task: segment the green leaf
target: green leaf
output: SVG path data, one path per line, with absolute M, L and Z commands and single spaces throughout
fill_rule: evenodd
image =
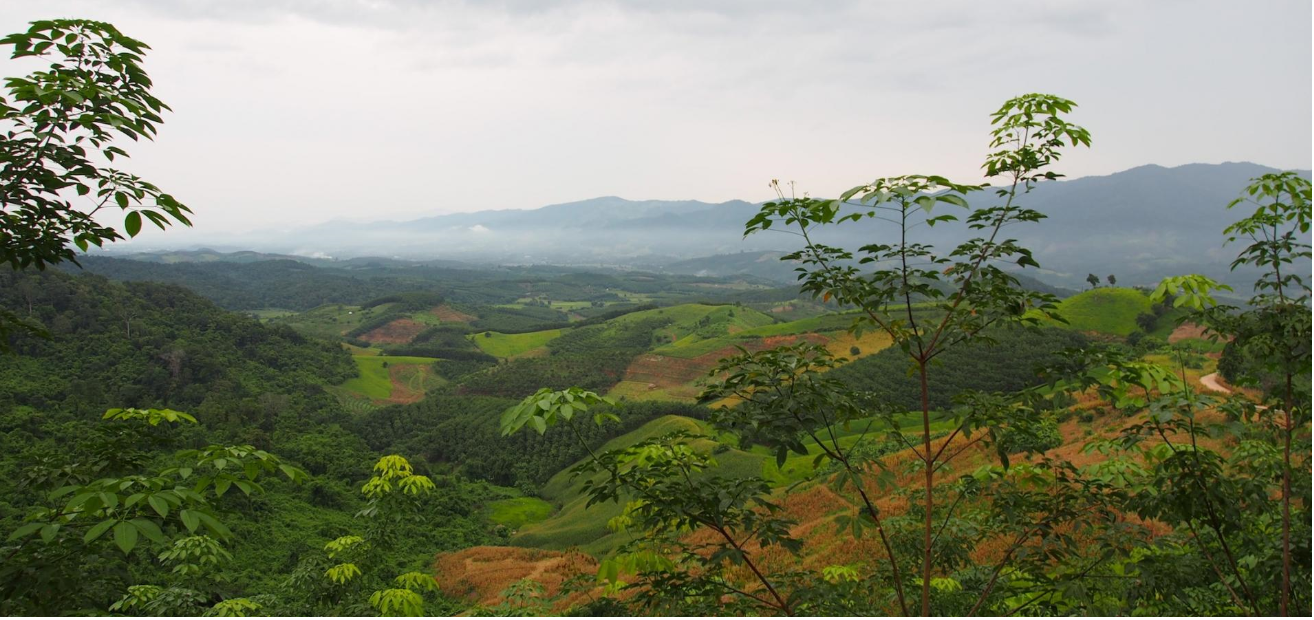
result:
M 131 552 L 138 542 L 138 529 L 128 522 L 118 522 L 113 529 L 114 543 L 121 549 L 125 555 Z
M 188 531 L 194 533 L 200 524 L 200 521 L 194 512 L 184 509 L 179 514 L 181 520 Z
M 107 519 L 92 527 L 84 536 L 84 543 L 89 543 L 97 539 L 118 522 L 113 519 Z
M 18 528 L 8 537 L 8 541 L 12 541 L 29 536 L 33 533 L 42 528 L 44 524 L 38 523 L 29 523 Z
M 152 541 L 163 544 L 166 540 L 161 530 L 157 524 L 150 520 L 145 518 L 136 518 L 129 521 L 138 531 Z
M 124 220 L 126 232 L 130 237 L 134 237 L 140 232 L 142 225 L 142 218 L 140 212 L 136 211 L 133 211 L 128 213 Z
M 227 538 L 232 535 L 231 531 L 214 517 L 205 513 L 197 513 L 197 517 L 215 534 L 221 538 Z

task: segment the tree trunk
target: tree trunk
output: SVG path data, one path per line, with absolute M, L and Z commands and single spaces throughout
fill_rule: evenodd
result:
M 930 616 L 930 587 L 932 563 L 933 508 L 934 504 L 933 493 L 933 483 L 934 471 L 931 447 L 929 409 L 929 392 L 926 363 L 919 360 L 919 369 L 923 430 L 923 458 L 925 469 L 925 496 L 924 549 L 922 573 L 922 616 Z

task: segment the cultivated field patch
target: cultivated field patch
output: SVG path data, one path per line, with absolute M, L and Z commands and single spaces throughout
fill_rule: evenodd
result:
M 443 322 L 449 322 L 468 323 L 478 319 L 475 316 L 458 311 L 447 304 L 442 304 L 431 309 L 429 313 Z
M 445 381 L 432 371 L 432 365 L 439 359 L 423 357 L 367 355 L 352 355 L 360 375 L 338 386 L 340 390 L 350 394 L 344 395 L 351 398 L 364 398 L 376 404 L 391 404 L 416 402 L 422 398 L 427 390 L 440 386 Z
M 425 330 L 427 326 L 423 323 L 410 318 L 399 318 L 362 335 L 359 339 L 376 344 L 403 344 L 411 342 L 419 333 Z

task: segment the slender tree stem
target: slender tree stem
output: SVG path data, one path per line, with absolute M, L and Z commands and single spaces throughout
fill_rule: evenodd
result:
M 925 481 L 925 492 L 924 507 L 925 511 L 922 580 L 922 616 L 930 616 L 930 584 L 932 568 L 932 545 L 934 526 L 933 516 L 934 500 L 933 494 L 934 486 L 934 461 L 931 455 L 929 400 L 929 389 L 925 362 L 919 364 L 919 372 L 921 395 Z

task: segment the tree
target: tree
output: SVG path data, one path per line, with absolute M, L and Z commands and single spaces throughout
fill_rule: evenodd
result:
M 956 438 L 1000 424 L 1011 413 L 1000 403 L 963 413 L 949 437 L 933 446 L 927 369 L 935 358 L 951 347 L 988 338 L 982 331 L 995 324 L 1033 324 L 1056 308 L 1055 297 L 1026 290 L 998 265 L 1038 266 L 1030 251 L 999 235 L 1005 227 L 1040 221 L 1044 215 L 1021 204 L 1035 184 L 1062 176 L 1046 168 L 1060 159 L 1064 146 L 1090 145 L 1088 131 L 1063 119 L 1076 106 L 1073 102 L 1049 95 L 1031 94 L 1008 100 L 992 117 L 991 150 L 984 165 L 988 178 L 1002 177 L 1007 183 L 993 192 L 998 203 L 972 209 L 966 196 L 982 187 L 955 184 L 942 177 L 917 175 L 879 179 L 847 191 L 837 200 L 818 200 L 781 195 L 779 201 L 768 203 L 746 226 L 746 235 L 767 230 L 777 223 L 795 228 L 807 247 L 784 258 L 800 262 L 802 290 L 826 301 L 833 300 L 861 311 L 852 330 L 880 329 L 908 356 L 913 373 L 921 380 L 922 446 L 914 449 L 922 471 L 922 537 L 920 553 L 921 616 L 931 614 L 931 591 L 936 552 L 936 471 L 960 452 L 949 448 Z M 898 238 L 858 248 L 861 263 L 891 266 L 868 273 L 844 264 L 857 258 L 854 252 L 814 242 L 816 228 L 873 217 L 891 223 Z M 921 224 L 933 226 L 959 220 L 953 213 L 935 215 L 937 207 L 967 209 L 966 229 L 981 236 L 968 240 L 942 256 L 929 245 L 911 241 L 908 234 Z M 988 600 L 1011 550 L 970 610 L 974 612 Z M 940 316 L 919 319 L 913 308 L 916 300 L 929 300 Z M 1018 546 L 1052 523 L 1042 523 L 1020 530 Z M 871 520 L 879 529 L 878 511 L 868 509 Z M 886 544 L 889 557 L 898 555 Z
M 798 263 L 802 290 L 816 298 L 859 310 L 851 331 L 883 330 L 907 356 L 912 374 L 920 378 L 920 445 L 908 444 L 894 411 L 877 417 L 912 454 L 921 482 L 917 497 L 909 497 L 919 521 L 892 528 L 863 486 L 884 453 L 838 443 L 835 428 L 878 412 L 863 411 L 845 387 L 826 376 L 838 362 L 823 348 L 805 345 L 745 354 L 722 361 L 702 398 L 709 400 L 733 397 L 741 404 L 721 414 L 717 426 L 740 433 L 741 441 L 767 444 L 782 464 L 789 452 L 809 453 L 802 440 L 809 437 L 835 466 L 835 488 L 853 487 L 859 512 L 839 522 L 855 534 L 874 529 L 885 552 L 884 569 L 860 587 L 889 586 L 889 603 L 905 614 L 931 615 L 933 598 L 946 601 L 937 613 L 973 614 L 984 609 L 1011 610 L 1015 604 L 996 592 L 1017 582 L 1000 576 L 1074 574 L 1052 569 L 1059 558 L 1075 557 L 1071 536 L 1093 536 L 1098 525 L 1116 519 L 1107 506 L 1107 484 L 1083 478 L 1071 465 L 1048 458 L 1013 468 L 997 437 L 1005 428 L 1012 431 L 1011 445 L 1025 447 L 1052 444 L 1052 431 L 1034 394 L 963 394 L 945 435 L 934 435 L 927 368 L 945 351 L 967 343 L 990 342 L 990 327 L 1007 324 L 1032 325 L 1053 314 L 1057 301 L 1053 296 L 1024 289 L 1001 265 L 1038 266 L 1029 251 L 999 233 L 1009 226 L 1040 221 L 1044 215 L 1021 204 L 1035 184 L 1062 176 L 1048 169 L 1067 146 L 1090 145 L 1089 132 L 1063 119 L 1076 105 L 1057 96 L 1034 94 L 1011 99 L 992 115 L 991 150 L 984 166 L 988 176 L 1006 179 L 985 207 L 971 208 L 967 196 L 984 188 L 928 174 L 875 179 L 830 201 L 789 195 L 773 180 L 778 196 L 746 224 L 746 235 L 787 227 L 804 241 L 804 249 L 781 258 Z M 651 451 L 681 450 L 678 437 L 675 443 L 647 442 L 640 454 L 610 452 L 590 457 L 606 491 L 594 494 L 593 501 L 619 500 L 622 488 L 643 508 L 645 529 L 663 530 L 665 522 L 710 528 L 725 544 L 715 556 L 749 568 L 755 584 L 707 583 L 690 575 L 718 575 L 715 564 L 680 573 L 669 566 L 642 572 L 646 586 L 667 596 L 735 596 L 739 603 L 769 613 L 825 613 L 837 604 L 831 582 L 770 574 L 740 544 L 767 526 L 750 527 L 741 511 L 732 516 L 717 512 L 746 505 L 700 499 L 719 497 L 750 503 L 763 492 L 754 479 L 743 480 L 744 489 L 721 488 L 724 482 L 690 476 L 668 479 L 706 464 L 672 463 L 632 476 L 633 458 L 646 465 L 695 455 L 655 457 Z M 586 392 L 544 390 L 504 414 L 504 433 L 532 424 L 540 431 L 561 420 L 571 423 Z M 982 577 L 969 577 L 978 589 L 964 594 L 961 580 L 941 578 L 939 570 L 959 567 L 972 535 L 1006 538 L 1005 554 Z M 865 219 L 879 219 L 892 225 L 895 238 L 849 251 L 816 242 L 817 229 Z M 983 440 L 997 445 L 1001 464 L 957 484 L 937 486 L 937 474 L 964 451 Z M 977 236 L 944 253 L 909 238 L 918 227 L 961 221 L 944 208 L 963 209 L 965 229 Z M 665 485 L 679 485 L 679 502 L 646 498 L 646 491 Z M 988 514 L 989 528 L 952 527 L 966 514 Z M 774 545 L 792 550 L 799 542 L 782 535 L 760 541 L 762 553 Z M 918 586 L 920 605 L 914 607 L 904 589 Z M 1022 482 L 1032 475 L 1048 481 L 1041 489 Z M 1032 544 L 1046 546 L 1045 554 L 1018 553 Z M 1044 587 L 1061 590 L 1065 579 L 1056 578 Z M 871 273 L 854 264 L 879 266 Z M 931 307 L 929 315 L 914 306 Z
M 73 247 L 83 250 L 125 238 L 117 229 L 98 222 L 95 216 L 108 207 L 124 210 L 123 229 L 129 238 L 139 234 L 144 218 L 162 229 L 173 223 L 189 225 L 190 209 L 149 181 L 106 164 L 130 155 L 116 143 L 122 138 L 153 140 L 166 105 L 150 93 L 152 82 L 140 64 L 148 46 L 119 32 L 109 23 L 78 19 L 33 21 L 29 30 L 0 39 L 0 45 L 13 46 L 12 59 L 35 57 L 53 60 L 44 70 L 6 80 L 7 96 L 0 96 L 0 117 L 8 128 L 0 138 L 0 198 L 0 264 L 16 270 L 32 266 L 42 270 L 48 265 L 77 260 Z M 0 336 L 14 329 L 39 331 L 9 315 L 0 315 Z
M 437 590 L 432 575 L 414 572 L 404 573 L 389 581 L 377 574 L 386 552 L 400 543 L 398 527 L 406 518 L 414 518 L 420 514 L 418 500 L 432 492 L 435 486 L 430 478 L 415 473 L 410 463 L 400 455 L 388 455 L 379 459 L 373 469 L 374 474 L 361 489 L 369 503 L 356 516 L 367 520 L 362 535 L 352 534 L 341 536 L 327 543 L 324 550 L 331 565 L 322 573 L 332 591 L 332 600 L 339 603 L 364 594 L 359 587 L 362 582 L 377 588 L 367 597 L 370 606 L 382 616 L 424 616 L 424 594 Z
M 1106 277 L 1107 284 L 1111 287 L 1116 285 L 1116 279 L 1115 275 L 1111 274 Z
M 1092 289 L 1099 287 L 1100 279 L 1094 274 L 1092 273 L 1087 276 L 1086 280 L 1090 285 Z
M 282 462 L 278 457 L 248 445 L 215 445 L 179 451 L 160 469 L 147 468 L 140 448 L 171 436 L 174 425 L 196 424 L 196 419 L 186 413 L 165 409 L 109 409 L 103 416 L 108 432 L 95 437 L 72 465 L 52 469 L 39 462 L 26 471 L 27 483 L 42 490 L 44 501 L 27 515 L 24 524 L 8 535 L 5 562 L 0 570 L 0 610 L 17 615 L 64 615 L 70 610 L 93 608 L 101 592 L 139 574 L 130 559 L 149 548 L 163 570 L 152 571 L 165 586 L 127 583 L 127 594 L 110 611 L 138 609 L 147 613 L 197 615 L 195 607 L 209 598 L 203 578 L 231 557 L 221 544 L 232 536 L 216 508 L 219 499 L 232 488 L 248 495 L 265 493 L 260 480 L 278 472 L 295 482 L 305 480 L 305 473 Z
M 1308 542 L 1308 495 L 1301 504 L 1302 519 L 1293 521 L 1293 478 L 1297 471 L 1308 473 L 1309 442 L 1293 447 L 1293 435 L 1310 421 L 1310 351 L 1311 333 L 1310 286 L 1292 266 L 1297 260 L 1310 260 L 1311 183 L 1294 172 L 1270 173 L 1255 179 L 1227 208 L 1248 207 L 1255 211 L 1226 228 L 1227 243 L 1248 242 L 1230 266 L 1234 270 L 1245 265 L 1262 270 L 1254 286 L 1255 293 L 1245 310 L 1218 305 L 1198 312 L 1200 323 L 1219 334 L 1232 337 L 1234 346 L 1256 362 L 1238 373 L 1242 383 L 1263 389 L 1263 404 L 1245 412 L 1246 419 L 1273 429 L 1281 452 L 1281 577 L 1278 612 L 1288 616 L 1293 590 L 1291 573 L 1293 569 L 1293 523 L 1300 523 L 1302 537 Z M 1160 287 L 1175 293 L 1179 283 L 1170 280 Z M 1308 590 L 1308 571 L 1300 590 Z M 1304 461 L 1299 468 L 1292 465 L 1296 457 Z M 1195 292 L 1183 285 L 1183 292 Z

